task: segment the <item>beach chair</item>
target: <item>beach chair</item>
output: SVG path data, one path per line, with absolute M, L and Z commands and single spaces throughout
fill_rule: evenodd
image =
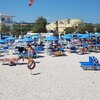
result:
M 0 48 L 0 56 L 4 56 L 4 49 L 2 48 Z
M 9 50 L 10 46 L 3 46 L 4 53 L 8 55 L 9 54 Z
M 68 50 L 69 53 L 76 53 L 77 49 L 75 46 L 71 46 Z
M 64 48 L 64 47 L 59 48 L 59 50 L 63 52 L 65 51 Z
M 35 50 L 37 53 L 41 53 L 44 52 L 44 47 L 42 46 L 37 46 L 35 49 Z
M 97 58 L 93 56 L 89 56 L 89 61 L 87 62 L 78 62 L 82 65 L 79 65 L 85 70 L 89 70 L 87 69 L 94 70 L 100 70 L 100 64 Z

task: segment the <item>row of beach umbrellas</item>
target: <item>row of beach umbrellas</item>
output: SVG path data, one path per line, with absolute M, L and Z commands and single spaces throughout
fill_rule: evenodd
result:
M 62 36 L 62 38 L 67 39 L 73 39 L 75 35 L 78 39 L 88 39 L 92 37 L 99 37 L 100 35 L 100 33 L 96 34 L 69 34 Z
M 0 39 L 0 44 L 4 44 L 10 41 L 12 41 L 16 40 L 16 38 L 11 36 L 4 36 L 3 38 L 5 39 Z M 30 37 L 22 38 L 23 39 L 18 39 L 19 42 L 31 42 L 35 40 L 33 39 L 37 39 L 41 37 L 38 35 L 36 36 L 33 37 L 35 38 Z
M 66 39 L 74 39 L 72 38 L 77 37 L 79 39 L 88 39 L 95 36 L 95 37 L 99 37 L 100 35 L 100 33 L 96 34 L 69 34 L 62 36 L 61 37 L 61 38 Z M 32 36 L 21 39 L 18 39 L 19 42 L 31 42 L 35 40 L 33 39 L 37 39 L 42 38 L 38 35 L 36 36 L 33 37 L 35 38 L 30 37 Z M 0 40 L 0 43 L 3 44 L 7 43 L 7 42 L 17 39 L 15 37 L 9 36 L 4 39 Z M 59 40 L 59 38 L 55 36 L 48 36 L 50 37 L 46 37 L 45 40 L 46 41 L 54 41 Z
M 17 38 L 10 36 L 6 36 L 8 37 L 3 37 L 6 39 L 0 39 L 0 44 L 4 44 L 8 42 L 13 40 L 13 41 Z

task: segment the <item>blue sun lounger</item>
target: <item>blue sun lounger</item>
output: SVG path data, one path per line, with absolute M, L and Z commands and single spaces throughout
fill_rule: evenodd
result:
M 89 61 L 87 62 L 78 62 L 82 65 L 80 65 L 84 70 L 88 69 L 87 70 L 89 69 L 94 70 L 100 70 L 100 66 L 99 62 L 97 58 L 93 56 L 89 56 Z

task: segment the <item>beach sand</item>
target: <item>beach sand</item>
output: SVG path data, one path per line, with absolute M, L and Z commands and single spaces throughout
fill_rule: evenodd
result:
M 39 58 L 35 59 L 36 63 L 36 67 L 32 71 L 30 75 L 30 71 L 27 67 L 26 64 L 13 66 L 6 65 L 2 65 L 2 63 L 0 63 L 0 100 L 100 100 L 100 85 L 100 71 L 96 71 L 86 70 L 88 71 L 83 70 L 80 66 L 79 61 L 88 61 L 88 57 L 91 55 L 92 55 L 96 56 L 99 60 L 100 62 L 100 53 L 92 53 L 84 55 L 79 55 L 72 53 L 67 53 L 67 56 L 57 57 L 52 57 L 48 55 L 44 54 L 39 54 L 42 56 Z

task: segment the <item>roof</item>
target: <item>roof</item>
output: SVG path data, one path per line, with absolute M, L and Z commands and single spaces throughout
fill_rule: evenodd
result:
M 3 14 L 0 13 L 0 17 L 14 17 L 14 16 Z

